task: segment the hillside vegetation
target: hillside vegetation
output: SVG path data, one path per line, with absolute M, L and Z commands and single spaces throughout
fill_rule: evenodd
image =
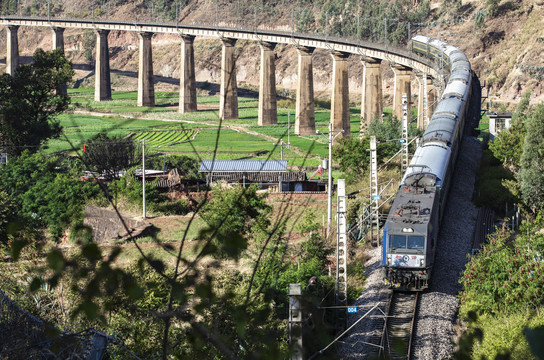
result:
M 231 26 L 249 28 L 257 27 L 288 31 L 319 33 L 326 35 L 366 39 L 383 43 L 386 33 L 389 44 L 404 46 L 409 34 L 420 33 L 443 39 L 458 46 L 467 53 L 475 69 L 488 89 L 492 108 L 505 110 L 499 104 L 517 103 L 525 89 L 533 88 L 531 103 L 540 102 L 543 98 L 544 68 L 541 63 L 544 46 L 544 2 L 540 0 L 485 0 L 428 1 L 410 0 L 379 1 L 329 0 L 288 2 L 284 0 L 262 1 L 225 1 L 195 0 L 171 1 L 165 0 L 143 1 L 103 0 L 94 3 L 94 18 L 111 18 L 130 21 L 174 22 Z M 155 74 L 171 79 L 174 86 L 179 75 L 179 51 L 171 44 L 180 42 L 177 37 L 158 35 L 154 39 Z M 135 34 L 112 32 L 110 39 L 112 69 L 137 72 L 137 43 Z M 197 81 L 219 82 L 220 45 L 217 41 L 209 39 L 197 39 Z M 258 86 L 258 48 L 256 44 L 239 42 L 241 54 L 238 63 L 238 81 L 242 86 L 254 87 Z M 296 84 L 296 51 L 288 46 L 279 46 L 276 50 L 278 55 L 277 70 L 278 87 L 289 94 Z M 94 41 L 92 32 L 77 32 L 69 30 L 65 40 L 69 55 L 75 63 L 92 64 Z M 66 0 L 59 0 L 49 9 L 52 17 L 68 17 L 91 18 L 93 13 L 92 1 L 84 4 Z M 326 51 L 316 51 L 314 65 L 315 87 L 318 95 L 328 96 L 331 60 Z M 0 4 L 2 13 L 47 16 L 47 2 L 3 0 Z M 30 55 L 38 45 L 48 49 L 51 41 L 48 29 L 22 29 L 20 33 L 21 53 Z M 353 93 L 360 92 L 362 68 L 357 58 L 350 57 L 350 88 Z M 134 83 L 134 79 L 119 79 L 114 75 L 114 86 L 122 88 Z M 390 69 L 383 67 L 387 80 L 384 94 L 392 93 Z M 92 77 L 87 78 L 88 73 L 81 73 L 82 85 L 92 85 Z M 0 42 L 5 43 L 5 37 L 0 37 Z

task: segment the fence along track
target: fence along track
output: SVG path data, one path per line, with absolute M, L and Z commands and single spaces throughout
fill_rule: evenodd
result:
M 393 291 L 387 308 L 386 317 L 383 330 L 382 339 L 382 343 L 383 349 L 381 353 L 381 358 L 394 359 L 410 359 L 412 343 L 414 333 L 416 314 L 419 297 L 419 293 L 412 293 Z
M 494 231 L 494 224 L 493 220 L 494 218 L 494 212 L 491 208 L 487 207 L 479 208 L 477 217 L 476 226 L 474 232 L 472 250 L 472 256 L 481 249 L 482 245 L 486 243 L 487 235 Z

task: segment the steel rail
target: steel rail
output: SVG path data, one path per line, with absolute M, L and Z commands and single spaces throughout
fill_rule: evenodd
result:
M 411 359 L 413 341 L 419 298 L 419 292 L 407 293 L 392 291 L 391 295 L 387 306 L 381 341 L 381 348 L 383 349 L 380 353 L 380 358 L 397 359 Z M 394 345 L 399 343 L 404 345 L 402 353 L 398 353 L 399 347 Z

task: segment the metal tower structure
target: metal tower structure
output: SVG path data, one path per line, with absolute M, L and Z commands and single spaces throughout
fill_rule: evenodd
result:
M 409 117 L 408 110 L 408 103 L 407 94 L 403 92 L 402 97 L 402 132 L 401 145 L 402 149 L 401 170 L 402 175 L 406 172 L 408 165 L 408 115 Z
M 336 275 L 336 287 L 335 292 L 337 310 L 336 315 L 336 328 L 337 332 L 343 332 L 347 325 L 347 315 L 346 311 L 347 301 L 347 258 L 348 254 L 347 249 L 347 223 L 346 216 L 347 208 L 346 201 L 347 199 L 345 187 L 345 179 L 338 179 L 337 206 L 337 235 L 336 258 L 337 262 Z
M 371 208 L 371 212 L 370 221 L 371 219 L 370 235 L 371 245 L 378 246 L 380 242 L 379 235 L 379 206 L 378 202 L 380 198 L 378 189 L 377 168 L 377 154 L 376 137 L 371 135 L 370 140 L 370 182 Z

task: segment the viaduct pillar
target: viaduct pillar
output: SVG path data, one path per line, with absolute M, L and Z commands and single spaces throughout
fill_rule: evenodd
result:
M 313 75 L 312 54 L 315 48 L 307 47 L 298 47 L 298 72 L 296 96 L 296 108 L 295 131 L 295 135 L 306 135 L 315 134 L 314 92 L 313 83 Z
M 61 49 L 64 53 L 64 41 L 63 36 L 65 29 L 66 28 L 54 27 L 52 29 L 52 48 L 55 49 Z
M 65 28 L 56 27 L 52 27 L 52 48 L 55 49 L 60 49 L 64 54 L 64 40 L 63 36 Z M 67 93 L 67 84 L 63 84 L 57 89 L 57 93 L 64 95 L 68 94 Z
M 408 103 L 408 107 L 407 112 L 410 120 L 411 108 L 410 104 L 411 98 L 411 85 L 410 81 L 411 73 L 411 69 L 400 65 L 392 67 L 395 75 L 394 84 L 393 114 L 400 120 L 402 119 L 402 94 L 405 93 L 407 94 Z
M 193 112 L 197 111 L 197 102 L 196 87 L 195 72 L 194 51 L 194 47 L 193 45 L 195 36 L 189 35 L 181 35 L 182 40 L 181 47 L 181 57 L 180 80 L 179 106 L 178 113 L 184 113 Z
M 219 113 L 220 119 L 238 119 L 238 109 L 237 88 L 236 73 L 235 50 L 236 39 L 222 38 L 222 52 L 221 73 L 220 96 L 220 106 Z
M 336 51 L 332 51 L 331 55 L 333 59 L 333 85 L 331 101 L 331 116 L 332 130 L 336 131 L 345 130 L 341 137 L 350 137 L 350 120 L 349 97 L 348 72 L 348 66 L 347 59 L 350 55 L 347 53 Z
M 111 83 L 110 72 L 109 55 L 108 38 L 109 30 L 96 30 L 97 39 L 96 40 L 96 52 L 95 75 L 95 93 L 94 100 L 97 101 L 111 100 Z
M 275 70 L 275 57 L 274 50 L 276 43 L 260 42 L 261 54 L 260 84 L 259 93 L 258 122 L 258 125 L 266 125 L 277 124 L 277 100 L 276 93 Z
M 423 77 L 417 76 L 416 75 L 416 79 L 418 84 L 418 97 L 417 120 L 417 125 L 418 129 L 420 129 L 424 130 L 425 128 L 424 120 L 425 116 L 424 112 L 425 108 L 425 94 L 424 90 L 426 85 L 422 82 L 427 80 L 425 75 L 421 76 Z
M 429 116 L 429 121 L 432 116 L 436 107 L 437 103 L 436 96 L 436 90 L 434 86 L 433 79 L 431 76 L 427 76 L 427 91 L 428 95 L 427 96 L 428 100 Z
M 383 112 L 383 108 L 382 101 L 383 97 L 382 88 L 382 76 L 380 67 L 381 63 L 381 59 L 363 58 L 361 60 L 364 67 L 363 74 L 362 96 L 361 103 L 361 113 L 360 136 L 362 139 L 367 133 L 369 124 L 373 119 L 377 117 L 380 119 Z
M 17 33 L 19 26 L 15 25 L 8 25 L 7 28 L 7 44 L 6 67 L 6 73 L 7 73 L 13 76 L 17 67 L 19 63 L 18 37 Z
M 139 61 L 138 84 L 138 94 L 137 105 L 141 107 L 143 106 L 150 107 L 155 106 L 155 104 L 153 74 L 152 53 L 152 46 L 151 39 L 154 33 L 150 32 L 139 32 L 138 34 L 140 41 L 139 48 Z

